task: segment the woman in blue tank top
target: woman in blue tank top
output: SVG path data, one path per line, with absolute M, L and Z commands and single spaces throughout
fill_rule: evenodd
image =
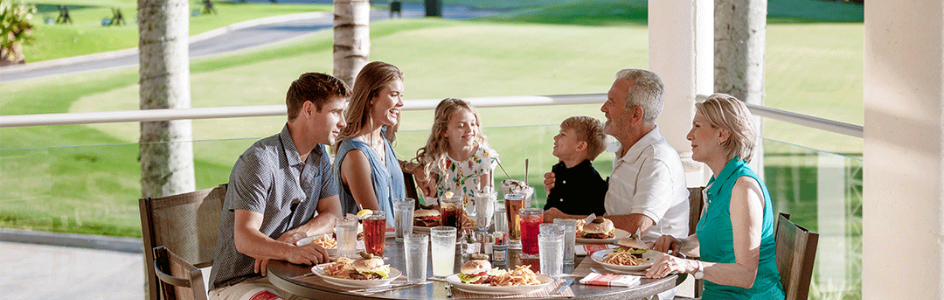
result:
M 400 109 L 403 105 L 403 73 L 395 66 L 381 62 L 370 62 L 360 71 L 357 77 L 345 116 L 348 125 L 340 131 L 335 147 L 336 155 L 333 167 L 334 178 L 337 185 L 343 213 L 355 213 L 362 209 L 381 210 L 386 212 L 388 226 L 394 226 L 393 202 L 405 199 L 404 170 L 411 173 L 420 167 L 416 164 L 406 163 L 397 159 L 391 144 L 395 139 L 400 116 Z
M 706 202 L 695 233 L 689 237 L 681 238 L 664 235 L 651 248 L 663 252 L 699 248 L 701 261 L 690 260 L 664 255 L 657 260 L 647 273 L 647 277 L 662 278 L 673 271 L 694 274 L 695 279 L 705 279 L 705 288 L 701 299 L 785 299 L 776 265 L 773 215 L 769 193 L 763 182 L 747 165 L 752 156 L 756 138 L 750 112 L 744 103 L 731 96 L 723 94 L 714 94 L 702 103 L 696 103 L 696 114 L 693 121 L 693 127 L 687 137 L 692 143 L 692 159 L 706 164 L 714 172 L 705 190 Z

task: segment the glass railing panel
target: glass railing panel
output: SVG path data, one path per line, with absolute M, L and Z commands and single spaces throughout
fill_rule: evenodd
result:
M 820 234 L 811 286 L 810 299 L 861 299 L 862 241 L 862 172 L 863 162 L 861 157 L 838 154 L 769 139 L 764 139 L 765 182 L 773 200 L 774 212 L 786 212 L 791 214 L 791 221 Z

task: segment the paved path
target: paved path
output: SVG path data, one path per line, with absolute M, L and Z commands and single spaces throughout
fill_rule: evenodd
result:
M 191 58 L 208 57 L 293 40 L 313 33 L 319 30 L 332 28 L 333 14 L 329 13 L 309 13 L 276 17 L 247 21 L 191 37 L 189 50 Z M 137 48 L 117 51 L 0 68 L 0 83 L 57 75 L 86 72 L 139 65 L 139 58 Z M 495 11 L 474 10 L 464 6 L 444 6 L 443 11 L 444 18 L 453 19 L 467 19 L 490 15 L 496 13 Z M 424 16 L 425 10 L 421 4 L 403 4 L 402 18 L 419 18 Z M 389 20 L 390 16 L 387 10 L 371 10 L 371 22 Z M 331 1 L 321 0 L 310 1 L 296 0 L 283 0 L 279 3 L 331 4 Z M 248 2 L 268 2 L 268 0 L 254 0 Z

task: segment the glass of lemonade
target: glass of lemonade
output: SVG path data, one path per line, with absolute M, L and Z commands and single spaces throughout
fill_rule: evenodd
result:
M 443 278 L 454 273 L 455 257 L 457 233 L 457 228 L 450 226 L 438 226 L 430 229 L 433 277 Z

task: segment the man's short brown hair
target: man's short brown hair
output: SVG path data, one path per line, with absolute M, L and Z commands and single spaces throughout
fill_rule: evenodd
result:
M 338 97 L 348 98 L 350 95 L 350 89 L 347 84 L 335 77 L 322 73 L 309 72 L 303 74 L 296 80 L 292 83 L 287 92 L 286 101 L 288 120 L 294 120 L 306 101 L 311 101 L 319 113 L 326 102 L 333 98 Z
M 587 143 L 587 158 L 592 161 L 605 150 L 605 140 L 604 125 L 602 121 L 588 116 L 574 116 L 566 119 L 562 122 L 560 126 L 562 130 L 574 129 L 578 141 L 582 141 Z

